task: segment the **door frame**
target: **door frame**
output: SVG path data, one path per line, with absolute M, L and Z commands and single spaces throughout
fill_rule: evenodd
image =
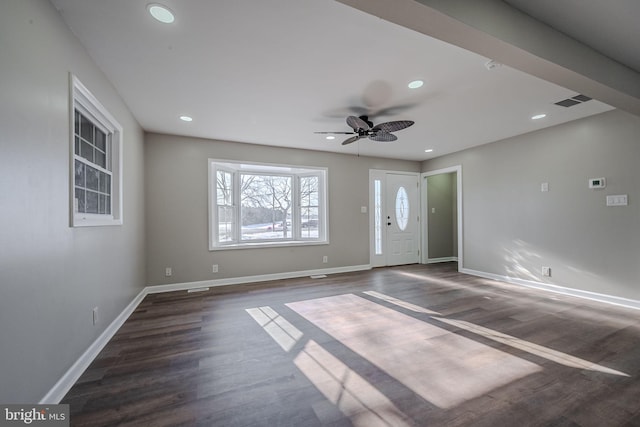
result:
M 457 209 L 457 251 L 458 271 L 462 271 L 463 267 L 463 256 L 464 252 L 463 243 L 463 218 L 462 165 L 456 165 L 451 167 L 425 172 L 421 174 L 420 185 L 420 198 L 422 207 L 421 212 L 423 220 L 421 223 L 421 263 L 428 264 L 428 233 L 429 209 L 428 204 L 426 179 L 431 176 L 452 173 L 456 173 Z
M 381 267 L 387 265 L 386 236 L 386 232 L 381 234 L 383 253 L 379 255 L 375 253 L 375 196 L 374 181 L 380 178 L 382 189 L 386 188 L 386 178 L 387 174 L 405 175 L 415 177 L 418 184 L 418 210 L 419 220 L 422 215 L 422 184 L 419 172 L 399 171 L 389 170 L 369 169 L 369 241 L 370 263 L 371 267 Z M 418 251 L 418 262 L 421 262 L 422 252 L 422 235 L 423 231 L 422 220 L 418 227 L 417 239 Z M 385 210 L 385 198 L 383 195 L 382 203 L 383 217 Z

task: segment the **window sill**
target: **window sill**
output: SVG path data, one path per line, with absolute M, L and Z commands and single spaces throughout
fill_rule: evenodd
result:
M 81 227 L 104 226 L 117 226 L 123 224 L 122 219 L 117 219 L 110 216 L 104 216 L 88 214 L 86 215 L 78 215 L 72 218 L 72 222 L 71 227 Z
M 248 242 L 244 243 L 223 245 L 217 246 L 213 246 L 208 249 L 211 251 L 228 250 L 245 249 L 265 248 L 282 247 L 310 246 L 325 245 L 329 245 L 329 240 L 319 241 L 302 241 L 294 240 L 296 241 L 276 242 Z

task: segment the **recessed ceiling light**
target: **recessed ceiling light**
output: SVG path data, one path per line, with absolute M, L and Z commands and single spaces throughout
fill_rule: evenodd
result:
M 193 118 L 189 116 L 183 115 L 184 116 L 180 116 L 180 118 L 182 121 L 189 122 L 193 121 Z
M 537 114 L 539 115 L 535 115 L 530 118 L 533 120 L 538 120 L 546 117 L 546 114 Z
M 154 18 L 160 22 L 165 23 L 172 23 L 176 20 L 173 14 L 167 7 L 159 4 L 149 4 L 147 7 L 149 12 Z
M 422 80 L 417 80 L 410 82 L 408 85 L 408 87 L 412 89 L 416 89 L 422 87 L 424 83 Z
M 332 135 L 328 136 L 325 138 L 328 140 L 334 140 L 335 138 L 335 136 L 330 136 Z
M 425 153 L 429 153 L 435 151 L 432 149 L 425 149 Z

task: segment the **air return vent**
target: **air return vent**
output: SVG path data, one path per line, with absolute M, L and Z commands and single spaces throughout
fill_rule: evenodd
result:
M 582 102 L 585 102 L 590 100 L 593 99 L 585 95 L 579 94 L 581 95 L 574 96 L 572 99 Z
M 581 102 L 571 99 L 566 99 L 555 103 L 555 105 L 557 105 L 565 107 L 570 107 L 581 103 Z
M 580 94 L 573 97 L 565 99 L 555 103 L 555 105 L 557 105 L 565 107 L 569 107 L 582 103 L 586 102 L 593 99 L 585 95 Z

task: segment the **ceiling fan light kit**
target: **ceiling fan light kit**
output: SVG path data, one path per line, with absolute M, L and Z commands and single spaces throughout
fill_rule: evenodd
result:
M 380 142 L 393 142 L 398 138 L 392 133 L 406 128 L 413 125 L 414 121 L 406 120 L 392 121 L 379 124 L 374 126 L 367 116 L 362 115 L 358 117 L 354 116 L 347 117 L 346 122 L 353 130 L 352 132 L 314 132 L 318 134 L 342 134 L 353 135 L 342 142 L 342 145 L 347 145 L 366 137 L 373 141 Z

